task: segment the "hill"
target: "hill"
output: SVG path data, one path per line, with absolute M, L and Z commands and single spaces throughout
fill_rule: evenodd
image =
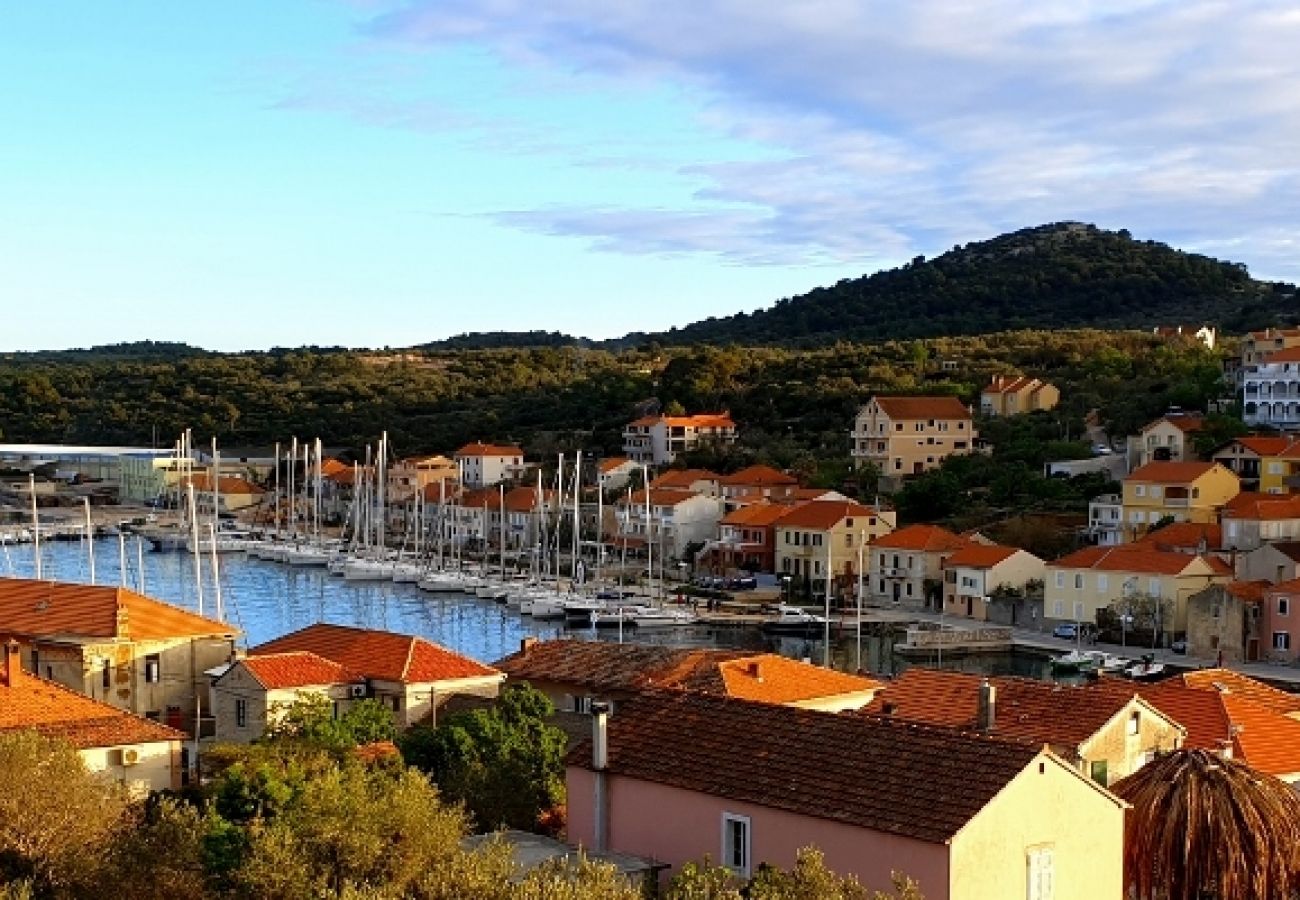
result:
M 628 347 L 654 341 L 663 345 L 716 344 L 813 346 L 841 340 L 866 341 L 983 334 L 1010 330 L 1072 328 L 1131 329 L 1181 323 L 1213 323 L 1233 332 L 1296 319 L 1295 285 L 1253 280 L 1243 265 L 1177 250 L 1159 242 L 1134 240 L 1127 231 L 1108 231 L 1080 223 L 1060 223 L 1030 228 L 953 249 L 929 261 L 920 256 L 902 267 L 848 280 L 780 301 L 768 309 L 706 320 L 658 334 L 634 333 L 611 344 Z
M 502 331 L 480 332 L 469 332 L 420 345 L 414 349 L 433 351 L 464 350 L 476 350 L 506 348 L 528 348 L 582 346 L 591 346 L 593 342 L 585 339 L 558 332 L 550 332 L 535 330 L 524 332 Z

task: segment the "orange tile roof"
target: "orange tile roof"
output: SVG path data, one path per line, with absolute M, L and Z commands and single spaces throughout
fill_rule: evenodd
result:
M 1289 438 L 1277 436 L 1259 435 L 1249 435 L 1236 438 L 1234 442 L 1248 449 L 1262 457 L 1274 456 L 1280 453 L 1293 442 Z
M 297 651 L 308 651 L 333 662 L 362 677 L 409 684 L 491 676 L 500 674 L 497 670 L 420 637 L 382 631 L 318 623 L 268 642 L 250 650 L 249 657 Z
M 361 466 L 348 467 L 325 476 L 329 480 L 334 483 L 342 485 L 351 485 L 358 479 L 364 479 L 372 477 L 374 472 L 373 467 Z
M 1154 549 L 1142 544 L 1133 544 L 1108 547 L 1086 547 L 1048 564 L 1054 567 L 1079 569 L 1088 568 L 1103 571 L 1180 575 L 1200 559 L 1217 575 L 1232 575 L 1233 569 L 1217 557 L 1204 556 Z
M 724 516 L 720 522 L 721 525 L 766 527 L 773 524 L 792 510 L 790 506 L 775 504 L 757 503 L 740 507 Z
M 1262 331 L 1253 331 L 1249 333 L 1249 337 L 1257 340 L 1270 339 L 1280 337 L 1300 337 L 1300 328 L 1270 328 Z
M 884 683 L 874 679 L 844 673 L 770 653 L 757 656 L 721 662 L 715 666 L 706 684 L 688 680 L 683 686 L 687 690 L 695 689 L 740 699 L 779 704 L 790 704 L 865 693 L 882 688 Z
M 601 474 L 606 474 L 631 462 L 630 458 L 624 457 L 608 457 L 600 461 L 599 466 L 599 470 Z
M 1268 355 L 1263 360 L 1263 364 L 1286 363 L 1300 362 L 1300 346 L 1291 348 L 1283 349 Z
M 608 723 L 608 771 L 614 775 L 817 818 L 935 844 L 945 844 L 1041 754 L 1041 746 L 902 722 L 842 715 L 694 693 L 657 691 L 625 701 Z M 569 766 L 590 768 L 592 753 L 590 739 L 575 746 L 566 759 Z
M 467 457 L 492 457 L 496 456 L 523 457 L 523 452 L 520 447 L 513 445 L 498 445 L 479 442 L 472 442 L 462 447 L 455 452 L 456 458 Z
M 542 491 L 539 504 L 538 491 L 533 487 L 517 487 L 505 492 L 505 507 L 508 512 L 515 512 L 532 513 L 540 507 L 553 506 L 556 500 L 556 492 L 552 490 L 546 490 Z
M 442 502 L 454 502 L 458 494 L 459 488 L 459 483 L 457 479 L 449 479 L 432 482 L 426 485 L 423 490 L 424 500 L 436 504 Z
M 796 489 L 787 496 L 786 500 L 805 501 L 842 498 L 843 496 L 832 489 L 800 487 Z
M 688 488 L 700 481 L 717 482 L 720 476 L 708 470 L 700 469 L 685 469 L 681 470 L 669 469 L 650 481 L 650 487 L 655 488 Z
M 872 547 L 925 552 L 949 552 L 958 550 L 970 543 L 970 539 L 953 533 L 938 526 L 921 524 L 908 526 L 877 539 Z
M 728 412 L 714 414 L 699 414 L 687 416 L 644 416 L 630 423 L 631 426 L 652 426 L 662 422 L 671 427 L 710 428 L 734 428 L 735 424 Z
M 258 486 L 241 477 L 223 475 L 218 480 L 218 489 L 221 494 L 230 495 L 261 495 L 266 493 L 265 489 Z M 192 484 L 196 492 L 210 492 L 212 488 L 212 478 L 206 474 L 197 474 L 181 483 L 184 488 Z
M 240 633 L 239 629 L 123 588 L 15 578 L 0 578 L 0 628 L 3 632 L 29 638 L 56 638 L 117 639 L 138 641 L 207 636 L 231 637 Z
M 1148 463 L 1134 470 L 1125 478 L 1125 482 L 1140 482 L 1170 484 L 1191 483 L 1220 465 L 1213 462 L 1187 462 L 1157 461 Z
M 936 419 L 971 419 L 970 411 L 957 398 L 949 396 L 937 397 L 905 397 L 875 396 L 874 401 L 889 418 L 899 420 Z
M 1204 416 L 1198 412 L 1189 413 L 1169 413 L 1154 420 L 1141 429 L 1142 434 L 1163 421 L 1173 425 L 1181 431 L 1188 433 L 1201 430 L 1204 426 Z
M 718 479 L 720 485 L 738 486 L 798 485 L 799 481 L 796 477 L 764 465 L 753 465 Z
M 1173 550 L 1179 548 L 1198 548 L 1203 542 L 1206 550 L 1219 550 L 1222 546 L 1222 528 L 1219 524 L 1184 522 L 1176 522 L 1147 533 L 1135 543 L 1150 546 L 1160 550 Z
M 984 545 L 971 542 L 956 551 L 944 561 L 944 566 L 948 568 L 960 567 L 979 568 L 991 568 L 1021 552 L 1020 548 L 998 545 Z
M 1250 603 L 1257 603 L 1261 601 L 1268 590 L 1274 586 L 1266 580 L 1256 580 L 1252 581 L 1232 581 L 1222 587 L 1229 594 L 1238 599 Z M 1300 581 L 1297 581 L 1297 587 L 1300 587 Z
M 1177 678 L 1189 687 L 1239 696 L 1284 715 L 1300 713 L 1300 695 L 1289 693 L 1243 674 L 1226 668 L 1208 668 L 1181 673 Z
M 265 689 L 272 690 L 345 683 L 356 679 L 344 666 L 307 651 L 295 651 L 246 657 L 238 663 Z
M 650 503 L 652 507 L 672 507 L 702 495 L 689 490 L 682 490 L 667 488 L 659 488 L 651 486 L 650 491 Z M 640 508 L 645 506 L 647 493 L 644 489 L 631 493 L 631 506 Z M 619 505 L 626 506 L 628 502 L 626 496 L 618 501 Z
M 79 749 L 110 747 L 186 739 L 184 733 L 92 699 L 51 681 L 31 675 L 16 667 L 5 676 L 4 661 L 0 658 L 0 732 L 34 730 L 47 737 L 63 739 Z
M 1237 495 L 1225 505 L 1222 512 L 1224 518 L 1261 521 L 1276 521 L 1300 519 L 1300 495 L 1278 495 L 1256 492 L 1246 492 Z
M 1093 737 L 1122 710 L 1137 693 L 1131 684 L 1108 678 L 1084 685 L 1071 686 L 1025 678 L 993 677 L 986 679 L 996 687 L 995 734 L 1073 750 Z M 886 686 L 861 713 L 865 715 L 890 716 L 902 720 L 961 729 L 978 728 L 979 689 L 986 677 L 970 673 L 911 667 Z
M 835 527 L 848 518 L 854 519 L 857 528 L 859 518 L 865 520 L 878 517 L 879 513 L 877 509 L 851 501 L 815 500 L 790 508 L 777 524 L 781 527 L 820 530 L 825 530 Z M 860 523 L 865 527 L 867 522 Z
M 494 663 L 495 667 L 515 680 L 529 680 L 573 685 L 594 690 L 634 692 L 656 687 L 678 688 L 688 679 L 725 661 L 760 656 L 754 651 L 700 649 L 564 639 L 537 642 Z
M 323 477 L 328 478 L 339 473 L 352 470 L 350 466 L 334 458 L 325 458 L 321 464 L 321 472 Z
M 1017 393 L 1027 388 L 1037 389 L 1046 386 L 1041 380 L 1027 376 L 996 376 L 991 381 L 981 392 L 987 394 L 1000 394 Z

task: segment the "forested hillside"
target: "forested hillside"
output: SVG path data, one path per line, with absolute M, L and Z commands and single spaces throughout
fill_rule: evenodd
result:
M 1126 231 L 1112 232 L 1073 222 L 1027 229 L 954 249 L 928 261 L 920 256 L 903 267 L 856 278 L 780 301 L 769 309 L 699 322 L 658 335 L 631 334 L 617 343 L 625 345 L 654 340 L 662 344 L 713 343 L 815 345 L 841 340 L 868 341 L 949 335 L 970 335 L 1020 329 L 1069 328 L 1139 328 L 1192 322 L 1216 324 L 1232 332 L 1296 319 L 1300 312 L 1293 285 L 1255 281 L 1241 265 L 1179 251 L 1157 242 L 1133 240 Z

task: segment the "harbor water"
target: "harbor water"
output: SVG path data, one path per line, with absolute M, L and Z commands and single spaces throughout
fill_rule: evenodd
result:
M 348 581 L 330 574 L 322 567 L 294 567 L 230 552 L 217 558 L 224 619 L 242 632 L 241 644 L 251 647 L 319 621 L 419 635 L 488 663 L 515 651 L 524 637 L 570 637 L 690 647 L 766 650 L 822 664 L 825 651 L 821 639 L 764 636 L 756 627 L 691 626 L 639 631 L 634 627 L 600 630 L 566 628 L 561 622 L 538 622 L 503 605 L 462 593 L 428 593 L 411 584 L 371 581 Z M 116 537 L 94 540 L 96 583 L 139 589 L 143 559 L 143 593 L 213 617 L 217 597 L 210 558 L 202 558 L 202 598 L 197 590 L 193 556 L 185 552 L 152 552 L 145 542 L 142 553 L 135 537 L 127 535 L 124 554 Z M 841 670 L 863 672 L 890 675 L 917 664 L 990 674 L 1048 678 L 1047 658 L 1037 653 L 1017 652 L 928 659 L 895 655 L 893 646 L 903 638 L 898 628 L 867 622 L 860 643 L 852 623 L 831 643 L 832 665 Z M 42 578 L 89 583 L 89 555 L 83 541 L 48 542 L 41 546 Z M 0 576 L 34 578 L 36 568 L 33 544 L 0 545 Z M 121 563 L 127 564 L 123 582 Z

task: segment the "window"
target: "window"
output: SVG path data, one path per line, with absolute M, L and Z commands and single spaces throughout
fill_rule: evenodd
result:
M 886 590 L 886 581 L 882 578 L 879 582 L 879 591 L 883 594 Z
M 1285 597 L 1279 597 L 1277 601 L 1277 611 L 1279 616 L 1287 616 L 1289 613 L 1289 599 Z
M 1053 848 L 1049 846 L 1036 846 L 1027 849 L 1027 866 L 1028 870 L 1027 887 L 1027 900 L 1054 900 L 1054 883 Z
M 39 657 L 39 651 L 33 647 L 31 651 L 31 670 L 32 674 L 39 676 L 40 674 Z
M 1150 493 L 1151 497 L 1156 498 L 1161 497 L 1161 488 L 1157 485 L 1152 485 Z
M 1064 580 L 1065 576 L 1063 572 L 1058 571 L 1055 575 L 1055 586 L 1058 588 L 1064 588 Z
M 845 546 L 849 548 L 853 547 L 853 537 L 852 533 L 845 534 Z
M 391 704 L 393 712 L 400 712 L 401 708 L 401 697 L 398 695 L 393 695 Z
M 247 700 L 240 698 L 235 700 L 235 710 L 236 726 L 242 728 L 247 726 Z
M 905 592 L 906 596 L 911 597 L 913 593 L 913 586 L 910 581 L 905 584 Z
M 1140 718 L 1140 711 L 1134 710 L 1130 715 L 1128 720 L 1126 732 L 1128 736 L 1137 736 L 1140 732 L 1141 719 Z
M 1074 588 L 1077 590 L 1082 590 L 1084 581 L 1082 573 L 1076 573 L 1074 576 Z
M 1148 592 L 1152 598 L 1160 598 L 1162 589 L 1160 579 L 1156 578 L 1150 578 L 1148 584 Z
M 1093 781 L 1104 787 L 1108 785 L 1108 765 L 1106 760 L 1099 760 L 1091 762 L 1090 767 L 1090 774 Z
M 1082 622 L 1084 618 L 1084 604 L 1081 600 L 1074 603 L 1074 619 L 1078 622 Z
M 1273 632 L 1273 650 L 1289 651 L 1290 635 L 1288 632 Z
M 1146 489 L 1145 485 L 1136 485 L 1134 489 L 1135 496 L 1140 497 L 1146 497 Z
M 1108 575 L 1100 572 L 1096 577 L 1096 585 L 1098 593 L 1104 593 L 1108 591 Z
M 721 857 L 725 866 L 741 877 L 750 877 L 750 818 L 729 813 L 722 813 L 722 850 Z
M 159 683 L 161 680 L 160 665 L 160 656 L 157 654 L 152 654 L 145 657 L 144 664 L 144 679 L 146 683 Z
M 1060 600 L 1055 600 L 1053 612 L 1054 617 L 1059 619 L 1064 617 L 1065 611 L 1064 601 Z
M 111 662 L 108 660 L 103 660 L 101 679 L 102 687 L 107 690 L 111 685 Z

